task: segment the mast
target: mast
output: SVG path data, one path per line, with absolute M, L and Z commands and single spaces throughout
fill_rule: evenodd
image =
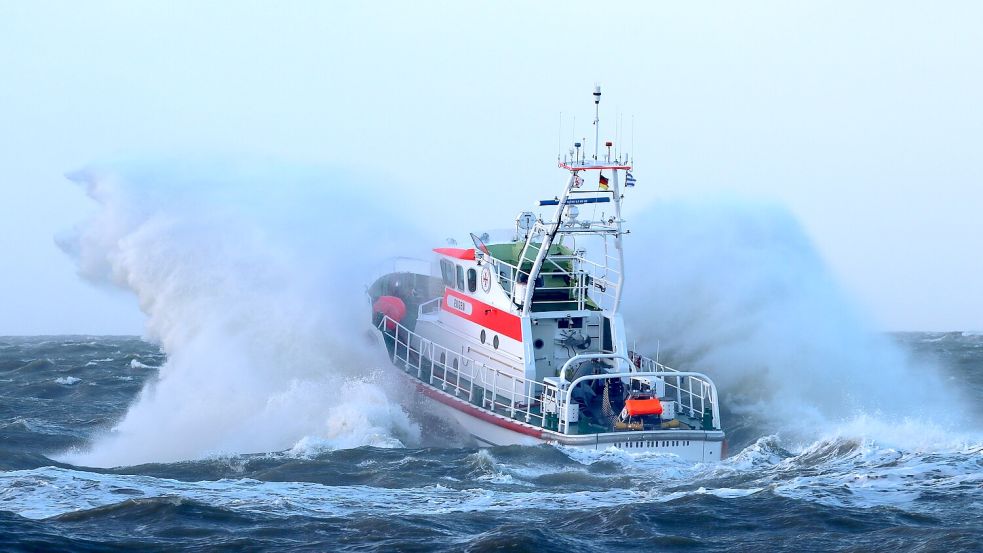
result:
M 618 253 L 620 277 L 617 289 L 615 295 L 613 310 L 616 313 L 619 309 L 625 278 L 625 271 L 623 241 L 623 230 L 621 212 L 621 195 L 619 179 L 619 171 L 614 168 L 612 178 L 615 212 L 615 219 L 617 231 L 615 237 L 615 247 Z
M 612 257 L 605 256 L 601 264 L 582 258 L 583 252 L 575 252 L 573 258 L 575 262 L 591 263 L 595 268 L 588 274 L 598 291 L 611 303 L 598 301 L 598 305 L 609 315 L 617 312 L 620 306 L 624 276 L 623 225 L 621 209 L 621 172 L 630 170 L 632 166 L 619 158 L 611 160 L 610 153 L 604 161 L 598 159 L 599 149 L 599 116 L 600 86 L 595 86 L 593 94 L 595 103 L 595 148 L 594 159 L 587 159 L 585 151 L 582 158 L 582 142 L 576 142 L 570 151 L 571 159 L 564 158 L 558 165 L 571 173 L 562 193 L 552 200 L 541 200 L 540 205 L 556 205 L 556 210 L 552 220 L 547 221 L 539 220 L 528 233 L 519 257 L 518 268 L 528 279 L 525 289 L 513 295 L 522 315 L 527 317 L 532 311 L 532 300 L 536 287 L 536 282 L 544 266 L 552 257 L 550 251 L 558 236 L 597 236 L 603 240 L 606 253 L 609 241 L 613 237 L 615 253 Z M 609 219 L 578 221 L 566 211 L 568 206 L 603 203 L 614 203 L 614 215 Z M 610 190 L 606 187 L 595 192 L 579 189 L 583 182 L 580 175 L 589 172 L 597 172 L 603 176 L 603 171 L 611 171 Z M 526 261 L 533 261 L 528 274 L 520 270 Z M 542 236 L 534 256 L 532 250 L 534 238 Z M 575 221 L 576 225 L 565 224 L 565 218 Z M 580 293 L 586 298 L 586 289 Z M 588 194 L 593 197 L 585 197 L 580 194 Z
M 594 121 L 595 131 L 595 147 L 594 160 L 598 160 L 599 134 L 599 103 L 601 96 L 601 89 L 600 85 L 596 85 L 593 93 L 595 100 L 595 117 Z

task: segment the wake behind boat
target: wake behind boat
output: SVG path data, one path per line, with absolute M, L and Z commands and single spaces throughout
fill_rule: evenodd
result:
M 413 383 L 417 392 L 432 399 L 433 414 L 454 418 L 482 445 L 555 443 L 578 448 L 604 449 L 612 446 L 629 450 L 671 453 L 692 461 L 721 460 L 725 437 L 721 427 L 716 387 L 708 376 L 698 372 L 678 371 L 630 350 L 620 310 L 624 280 L 622 185 L 634 186 L 629 155 L 611 154 L 612 142 L 605 142 L 608 155 L 598 158 L 598 113 L 601 91 L 595 89 L 595 146 L 591 157 L 579 141 L 557 164 L 570 175 L 559 196 L 538 203 L 553 212 L 549 219 L 526 210 L 519 214 L 510 235 L 499 239 L 471 234 L 474 248 L 436 247 L 434 262 L 399 257 L 367 288 L 375 327 L 398 371 Z M 593 211 L 590 218 L 581 217 L 580 209 Z

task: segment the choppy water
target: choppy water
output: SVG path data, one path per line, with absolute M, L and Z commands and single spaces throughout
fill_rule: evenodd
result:
M 638 551 L 642 550 L 947 551 L 983 551 L 983 445 L 978 428 L 967 428 L 965 434 L 891 440 L 890 433 L 926 432 L 925 427 L 868 415 L 811 444 L 786 443 L 780 436 L 763 436 L 724 410 L 725 427 L 731 421 L 731 457 L 719 464 L 688 464 L 669 456 L 611 451 L 591 454 L 549 447 L 383 449 L 370 447 L 334 450 L 298 447 L 288 452 L 215 457 L 207 460 L 96 469 L 56 462 L 67 449 L 87 447 L 96 433 L 113 426 L 165 358 L 158 348 L 130 337 L 0 338 L 0 549 L 46 551 L 126 548 L 139 550 L 277 548 L 368 551 L 497 550 Z M 942 360 L 953 383 L 968 390 L 972 398 L 983 398 L 983 336 L 950 334 L 900 334 L 897 339 L 923 356 Z M 920 416 L 930 419 L 936 406 L 927 406 Z

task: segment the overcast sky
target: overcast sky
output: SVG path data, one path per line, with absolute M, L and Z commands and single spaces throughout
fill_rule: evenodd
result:
M 220 153 L 291 160 L 375 176 L 418 193 L 413 209 L 450 210 L 467 200 L 469 218 L 448 218 L 447 223 L 497 226 L 515 215 L 533 185 L 553 195 L 559 175 L 555 167 L 558 113 L 579 111 L 579 134 L 588 135 L 589 95 L 594 82 L 602 83 L 608 124 L 621 111 L 627 127 L 633 115 L 638 203 L 666 198 L 746 195 L 784 204 L 798 217 L 841 284 L 884 330 L 983 330 L 983 32 L 983 5 L 977 2 L 840 2 L 692 3 L 322 2 L 0 2 L 0 334 L 141 333 L 143 316 L 125 292 L 95 288 L 76 277 L 74 264 L 54 245 L 53 236 L 84 218 L 95 206 L 62 174 L 103 159 Z M 477 210 L 475 191 L 498 190 Z

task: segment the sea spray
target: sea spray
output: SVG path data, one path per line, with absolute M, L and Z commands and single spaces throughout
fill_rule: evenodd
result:
M 398 444 L 416 433 L 399 408 L 376 409 L 371 416 L 359 418 L 356 414 L 379 404 L 379 387 L 356 384 L 370 369 L 386 363 L 385 357 L 366 342 L 364 285 L 370 265 L 387 256 L 413 251 L 412 228 L 355 190 L 352 177 L 281 166 L 222 162 L 218 163 L 130 163 L 83 170 L 71 175 L 100 206 L 95 216 L 58 240 L 78 260 L 80 274 L 94 282 L 116 284 L 136 294 L 147 317 L 146 334 L 167 353 L 167 361 L 111 432 L 97 439 L 89 450 L 68 455 L 73 463 L 102 466 L 197 458 L 228 452 L 256 452 L 288 449 L 304 439 L 334 441 L 341 446 Z
M 772 431 L 807 444 L 841 427 L 863 434 L 862 426 L 876 433 L 898 422 L 922 427 L 908 436 L 915 443 L 927 435 L 945 435 L 949 441 L 958 439 L 952 433 L 973 427 L 956 383 L 944 379 L 939 368 L 925 360 L 917 362 L 888 336 L 875 331 L 836 282 L 796 219 L 782 206 L 748 200 L 720 199 L 695 201 L 676 200 L 656 203 L 632 216 L 626 241 L 627 274 L 624 307 L 627 327 L 641 352 L 653 355 L 661 349 L 662 361 L 710 374 L 720 388 L 722 405 L 730 417 L 724 428 L 742 427 L 738 447 Z
M 88 464 L 116 464 L 193 458 L 221 453 L 399 444 L 415 438 L 416 431 L 398 408 L 380 409 L 378 385 L 358 384 L 369 368 L 387 363 L 381 352 L 365 347 L 359 321 L 364 319 L 363 275 L 380 260 L 395 254 L 427 255 L 419 249 L 430 242 L 416 237 L 402 218 L 378 207 L 380 194 L 355 194 L 352 177 L 270 166 L 157 164 L 88 169 L 72 175 L 101 206 L 95 217 L 61 239 L 63 248 L 77 257 L 81 274 L 94 281 L 119 285 L 136 293 L 148 317 L 147 335 L 165 349 L 169 359 L 114 430 L 71 460 Z M 629 222 L 624 310 L 630 337 L 645 354 L 661 353 L 682 367 L 706 371 L 720 384 L 726 428 L 734 441 L 736 426 L 748 442 L 775 431 L 805 444 L 863 425 L 877 432 L 893 420 L 923 425 L 920 435 L 946 433 L 965 419 L 954 385 L 944 383 L 934 367 L 915 363 L 889 339 L 875 332 L 839 288 L 795 219 L 781 206 L 739 201 L 661 202 L 637 213 Z

